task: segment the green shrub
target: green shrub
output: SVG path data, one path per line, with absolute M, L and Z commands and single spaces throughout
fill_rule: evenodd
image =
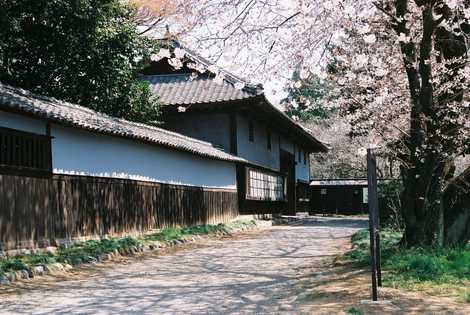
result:
M 27 265 L 20 259 L 22 258 L 18 258 L 14 257 L 16 258 L 10 258 L 5 260 L 0 263 L 0 270 L 1 272 L 12 271 L 16 271 L 20 270 L 29 269 Z
M 25 263 L 26 264 L 30 266 L 37 265 L 45 264 L 49 264 L 57 262 L 56 260 L 56 256 L 55 255 L 51 253 L 46 253 L 48 254 L 27 255 L 25 255 L 22 259 Z
M 347 310 L 347 314 L 358 315 L 363 315 L 363 312 L 361 310 L 354 307 L 352 307 Z
M 400 195 L 403 189 L 402 182 L 399 180 L 389 180 L 391 181 L 380 182 L 378 188 L 379 199 L 380 217 L 381 226 L 397 230 L 400 230 L 404 228 L 404 223 L 403 218 L 401 212 L 401 204 Z
M 370 238 L 368 230 L 361 230 L 352 235 L 353 249 L 346 254 L 346 257 L 357 263 L 361 265 L 366 265 L 370 264 Z M 400 242 L 401 238 L 401 232 L 390 229 L 384 229 L 380 231 L 381 243 L 381 248 L 382 258 L 391 257 L 396 250 L 396 245 Z
M 403 272 L 408 274 L 410 278 L 414 278 L 418 280 L 431 280 L 436 279 L 440 277 L 444 274 L 444 266 L 440 260 L 433 257 L 423 255 L 419 255 L 414 257 L 410 257 L 406 263 L 403 267 L 398 269 L 398 272 Z

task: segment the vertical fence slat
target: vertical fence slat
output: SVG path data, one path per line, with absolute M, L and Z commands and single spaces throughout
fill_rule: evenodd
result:
M 57 175 L 47 178 L 26 177 L 0 174 L 0 249 L 10 249 L 27 246 L 38 246 L 57 245 L 57 241 L 68 241 L 85 236 L 120 235 L 124 233 L 141 233 L 146 230 L 171 226 L 183 226 L 212 223 L 221 223 L 238 215 L 238 199 L 236 190 L 229 191 L 127 180 L 81 176 Z M 31 145 L 31 155 L 35 145 Z

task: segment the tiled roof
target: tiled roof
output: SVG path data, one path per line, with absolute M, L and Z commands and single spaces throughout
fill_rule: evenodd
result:
M 7 110 L 25 113 L 54 122 L 92 131 L 110 135 L 119 136 L 151 143 L 213 159 L 238 162 L 246 162 L 246 160 L 224 152 L 214 147 L 210 143 L 198 140 L 160 128 L 143 124 L 132 122 L 109 116 L 81 106 L 58 100 L 54 98 L 46 97 L 37 95 L 25 90 L 13 87 L 0 83 L 0 110 Z
M 299 124 L 294 121 L 278 108 L 269 102 L 264 93 L 262 85 L 253 85 L 223 69 L 218 69 L 222 75 L 223 79 L 222 82 L 216 82 L 214 73 L 210 73 L 209 68 L 212 64 L 207 60 L 185 47 L 183 47 L 177 42 L 173 41 L 169 43 L 172 50 L 177 47 L 185 49 L 185 57 L 189 62 L 202 65 L 208 70 L 201 75 L 194 70 L 194 74 L 177 72 L 173 73 L 163 73 L 147 75 L 143 76 L 142 79 L 148 81 L 154 94 L 159 97 L 160 102 L 164 105 L 169 105 L 167 108 L 171 111 L 177 106 L 183 106 L 187 108 L 192 104 L 204 104 L 217 105 L 221 103 L 239 100 L 252 101 L 249 106 L 257 111 L 260 110 L 270 115 L 267 119 L 274 118 L 279 128 L 290 133 L 293 133 L 295 138 L 312 151 L 318 151 L 327 152 L 328 148 L 325 144 L 315 138 L 312 133 Z M 236 88 L 237 84 L 243 84 L 243 89 Z M 246 102 L 240 102 L 235 105 L 246 105 Z
M 357 179 L 339 179 L 337 180 L 312 180 L 310 183 L 311 186 L 355 186 L 353 185 L 362 186 L 367 186 L 368 184 L 367 180 Z
M 205 103 L 220 102 L 247 99 L 258 95 L 257 93 L 250 92 L 246 89 L 239 89 L 235 88 L 234 84 L 226 80 L 218 84 L 212 77 L 202 75 L 193 77 L 189 74 L 169 74 L 167 75 L 152 75 L 144 76 L 143 79 L 149 82 L 152 90 L 162 103 L 166 105 L 185 105 L 201 103 Z
M 310 186 L 367 186 L 368 184 L 368 180 L 366 179 L 325 179 L 321 180 L 313 180 L 310 182 Z M 383 183 L 396 181 L 400 179 L 388 178 L 379 178 L 378 181 Z

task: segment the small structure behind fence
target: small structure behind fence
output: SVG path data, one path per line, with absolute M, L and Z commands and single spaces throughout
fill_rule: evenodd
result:
M 338 214 L 349 215 L 365 213 L 367 212 L 367 180 L 359 179 L 330 179 L 328 180 L 319 180 L 311 181 L 310 186 L 311 197 L 310 212 L 312 214 Z

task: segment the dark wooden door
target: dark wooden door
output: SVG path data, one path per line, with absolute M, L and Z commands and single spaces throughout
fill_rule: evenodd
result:
M 296 193 L 295 170 L 295 156 L 287 151 L 280 150 L 280 172 L 286 174 L 286 191 L 287 205 L 286 203 L 287 208 L 283 212 L 284 215 L 296 215 Z

